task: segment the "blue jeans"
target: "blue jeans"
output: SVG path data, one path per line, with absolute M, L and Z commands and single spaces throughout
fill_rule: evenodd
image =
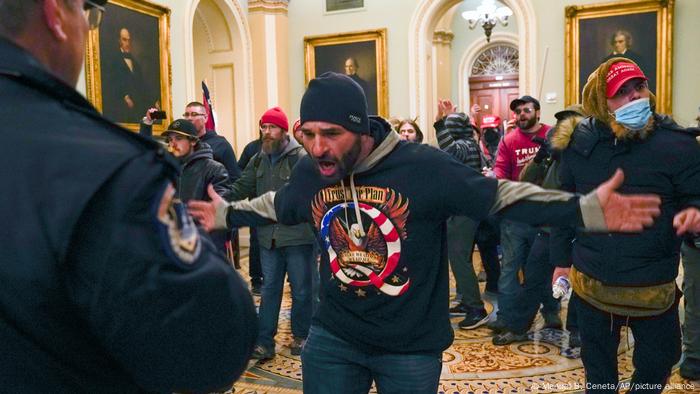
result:
M 313 244 L 282 247 L 271 249 L 260 247 L 261 262 L 264 279 L 261 291 L 261 302 L 259 310 L 259 331 L 258 344 L 268 348 L 274 349 L 274 337 L 277 332 L 278 320 L 283 292 L 285 273 L 288 273 L 292 296 L 291 323 L 293 335 L 298 338 L 307 338 L 312 312 L 312 280 Z
M 329 393 L 350 394 L 367 394 L 374 380 L 376 384 L 378 392 L 382 394 L 428 394 L 433 394 L 437 392 L 442 365 L 441 354 L 400 354 L 380 352 L 366 352 L 336 336 L 319 326 L 313 325 L 310 330 L 308 338 L 301 355 L 303 380 L 303 390 L 305 394 L 325 394 Z
M 501 270 L 501 274 L 498 284 L 499 291 L 498 302 L 498 320 L 505 318 L 506 321 L 510 320 L 509 314 L 519 307 L 518 300 L 518 296 L 521 290 L 521 285 L 518 277 L 518 273 L 525 265 L 532 246 L 534 242 L 537 232 L 537 228 L 521 223 L 507 220 L 503 220 L 501 224 L 501 244 L 503 251 L 503 256 Z M 559 305 L 557 301 L 552 298 L 543 305 L 543 313 L 558 313 L 559 309 Z
M 553 304 L 558 304 L 557 300 L 553 298 L 551 282 L 554 268 L 549 262 L 549 234 L 543 231 L 539 231 L 532 245 L 524 267 L 525 282 L 517 294 L 517 308 L 510 309 L 510 312 L 504 315 L 506 325 L 510 331 L 520 334 L 526 333 L 533 322 L 541 304 L 549 306 L 550 312 L 554 308 Z

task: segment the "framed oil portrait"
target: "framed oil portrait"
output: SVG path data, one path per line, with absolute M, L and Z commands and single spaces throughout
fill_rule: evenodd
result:
M 324 13 L 332 13 L 348 11 L 359 11 L 364 10 L 364 0 L 324 0 Z
M 140 121 L 144 116 L 148 108 L 156 107 L 166 112 L 166 119 L 155 125 L 153 130 L 155 134 L 161 133 L 172 119 L 171 90 L 171 75 L 169 45 L 169 20 L 170 10 L 165 7 L 142 0 L 109 0 L 105 7 L 106 11 L 99 29 L 91 31 L 87 44 L 86 67 L 87 97 L 104 116 L 131 130 L 138 131 Z
M 362 87 L 367 98 L 368 114 L 388 117 L 387 61 L 386 50 L 386 29 L 373 30 L 319 36 L 305 37 L 305 78 L 306 84 L 315 77 L 329 71 L 341 73 L 348 75 Z
M 589 75 L 604 61 L 614 56 L 626 57 L 636 62 L 648 78 L 649 88 L 657 96 L 657 111 L 668 114 L 672 113 L 672 93 L 671 89 L 672 63 L 673 0 L 629 0 L 608 3 L 566 7 L 566 19 L 565 43 L 566 69 L 566 82 L 565 89 L 566 105 L 581 102 L 581 93 Z

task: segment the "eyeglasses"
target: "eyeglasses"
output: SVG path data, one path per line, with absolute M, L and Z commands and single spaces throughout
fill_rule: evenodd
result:
M 629 95 L 633 91 L 639 92 L 647 88 L 648 88 L 648 82 L 645 80 L 643 80 L 633 85 L 624 85 L 620 87 L 613 97 L 621 97 Z
M 524 107 L 526 108 L 519 109 L 515 109 L 514 112 L 517 116 L 518 115 L 524 112 L 524 113 L 529 114 L 535 111 L 536 110 L 528 107 Z
M 203 116 L 207 115 L 203 113 L 191 112 L 186 112 L 182 114 L 183 118 L 194 117 L 199 116 Z
M 85 0 L 83 8 L 84 15 L 87 22 L 90 30 L 98 28 L 101 23 L 105 9 L 104 7 L 97 4 L 89 0 Z

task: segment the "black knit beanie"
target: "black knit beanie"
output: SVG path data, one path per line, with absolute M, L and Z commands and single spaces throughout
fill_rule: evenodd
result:
M 453 113 L 448 115 L 444 121 L 445 127 L 453 136 L 467 137 L 473 135 L 474 128 L 471 124 L 468 116 L 464 113 L 460 112 L 461 113 Z
M 300 112 L 301 124 L 310 121 L 321 121 L 339 125 L 352 132 L 364 134 L 368 134 L 370 129 L 367 111 L 367 102 L 362 87 L 346 75 L 332 72 L 327 72 L 310 81 L 307 89 L 302 98 Z

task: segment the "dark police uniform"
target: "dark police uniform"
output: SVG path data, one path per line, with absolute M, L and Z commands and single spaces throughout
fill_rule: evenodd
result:
M 244 282 L 207 241 L 200 238 L 184 208 L 172 200 L 172 182 L 177 174 L 177 164 L 155 143 L 112 124 L 100 116 L 82 96 L 50 74 L 30 54 L 6 40 L 0 39 L 0 139 L 4 148 L 0 156 L 0 374 L 0 392 L 109 393 L 200 391 L 225 387 L 243 372 L 256 339 L 257 325 L 253 303 Z

